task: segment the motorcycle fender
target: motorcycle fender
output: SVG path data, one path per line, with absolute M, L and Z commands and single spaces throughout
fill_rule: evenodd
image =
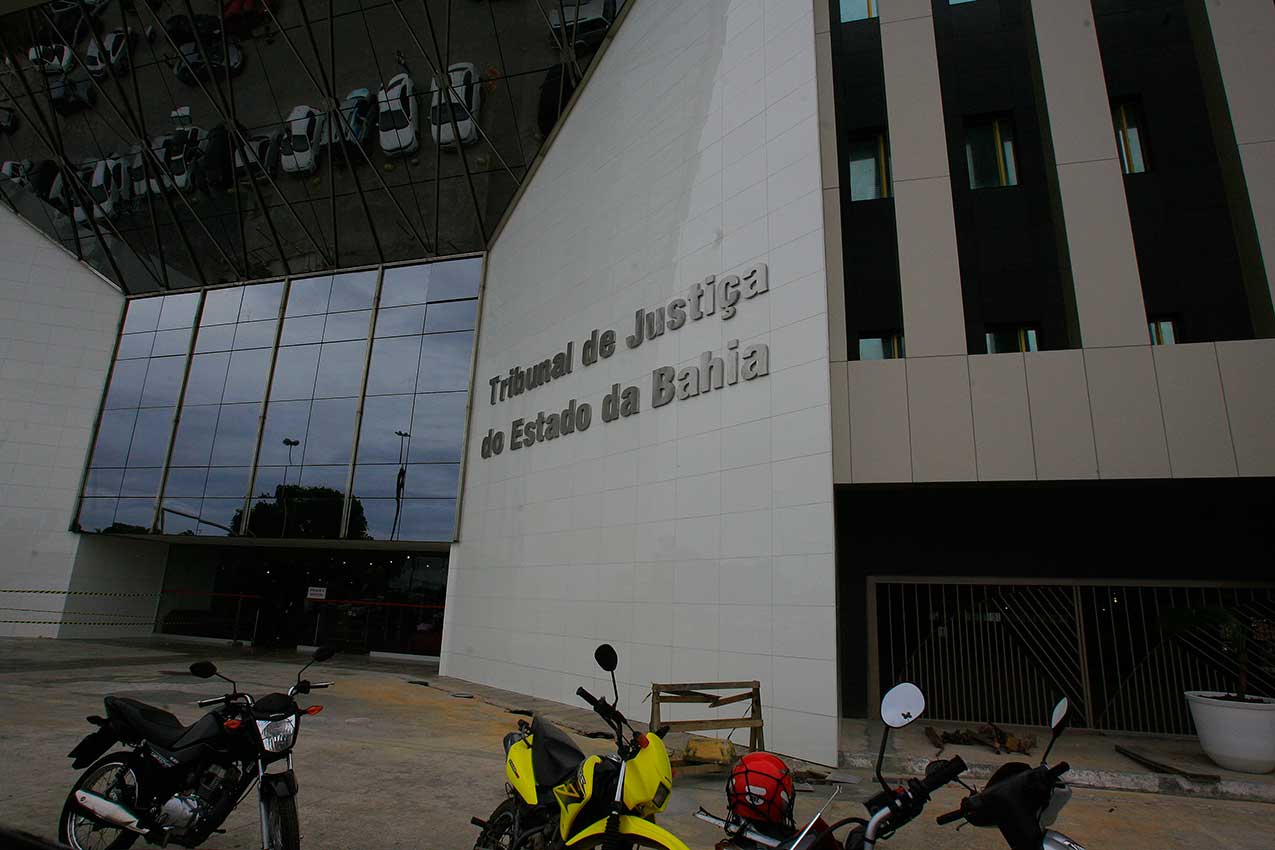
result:
M 667 830 L 647 820 L 626 814 L 619 819 L 619 829 L 620 833 L 652 841 L 669 850 L 689 850 L 688 846 Z M 596 837 L 605 833 L 608 819 L 603 818 L 575 835 L 567 842 L 567 846 L 574 846 L 591 837 Z
M 277 773 L 265 773 L 261 785 L 261 793 L 263 797 L 276 798 L 294 797 L 298 790 L 298 783 L 294 771 L 289 770 Z
M 108 724 L 89 734 L 69 753 L 68 757 L 74 759 L 72 767 L 78 770 L 86 768 L 100 757 L 118 740 L 113 728 Z

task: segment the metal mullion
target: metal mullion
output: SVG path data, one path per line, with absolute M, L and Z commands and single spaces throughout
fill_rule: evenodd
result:
M 487 233 L 467 157 L 460 141 L 459 127 L 453 109 L 448 112 L 458 150 L 458 154 L 464 170 L 483 244 L 487 242 Z M 435 53 L 447 61 L 451 56 L 444 56 L 439 47 L 436 30 L 433 23 L 427 0 L 421 0 Z M 441 83 L 445 82 L 450 99 L 452 88 L 449 73 L 445 67 L 439 77 Z M 428 64 L 429 57 L 413 30 L 409 28 L 412 38 Z M 448 48 L 450 51 L 450 18 L 451 0 L 448 0 Z M 399 0 L 392 1 L 406 25 L 406 19 L 402 12 Z M 436 175 L 440 192 L 442 187 L 441 173 Z
M 110 78 L 118 89 L 128 111 L 128 118 L 121 114 L 103 88 L 91 74 L 87 77 L 102 97 L 109 102 L 126 129 L 136 137 L 138 132 L 129 119 L 136 120 L 112 63 L 108 61 L 104 63 Z M 171 289 L 154 213 L 153 202 L 150 197 L 149 186 L 149 173 L 147 173 L 147 191 L 148 208 L 155 233 L 159 264 L 162 280 L 157 279 L 165 290 Z M 127 35 L 127 23 L 124 21 L 126 51 L 136 93 L 136 73 L 132 71 L 133 66 L 133 46 Z M 45 18 L 51 29 L 57 32 L 65 47 L 80 61 L 80 57 L 75 52 L 73 47 L 53 25 L 45 11 Z M 90 26 L 89 30 L 92 41 L 101 53 L 105 54 L 104 46 L 96 30 Z M 89 13 L 84 0 L 77 0 L 77 5 L 85 19 L 89 19 Z M 150 142 L 144 136 L 140 141 L 144 149 L 149 148 Z M 142 162 L 147 164 L 148 158 L 144 153 Z M 125 282 L 121 281 L 121 285 L 127 288 Z M 136 248 L 133 253 L 137 255 Z
M 1007 173 L 1002 146 L 1002 138 L 1000 128 L 1000 118 L 992 118 L 992 125 L 994 136 L 995 152 L 999 178 L 999 186 L 1004 187 L 1008 185 L 1007 180 Z
M 526 153 L 522 142 L 521 133 L 517 117 L 517 108 L 512 90 L 508 67 L 503 53 L 503 49 L 498 32 L 498 28 L 492 0 L 485 0 L 488 8 L 493 30 L 493 38 L 495 42 L 502 75 L 509 99 L 511 114 L 514 125 L 515 134 L 524 175 L 527 165 Z
M 426 238 L 419 236 L 412 222 L 394 194 L 368 156 L 362 145 L 358 145 L 358 150 L 366 161 L 377 181 L 405 222 L 427 254 L 436 254 L 439 243 L 436 231 L 432 249 Z M 376 80 L 380 83 L 376 96 L 376 110 L 379 117 L 381 103 L 380 92 L 385 89 L 385 75 L 381 70 L 381 61 L 377 58 L 378 50 L 372 34 L 371 25 L 367 23 L 367 13 L 363 14 L 363 30 L 367 35 L 367 46 L 372 58 L 372 64 L 376 64 Z M 403 167 L 407 175 L 407 193 L 412 195 L 412 203 L 416 205 L 416 212 L 422 227 L 425 227 L 425 210 L 421 209 L 421 201 L 416 191 L 416 184 L 412 177 L 412 159 L 406 154 L 400 154 L 403 158 Z M 412 107 L 418 116 L 421 105 L 413 92 L 412 97 Z M 411 78 L 411 73 L 404 67 L 403 72 Z M 419 133 L 419 120 L 417 120 L 417 133 Z M 419 142 L 417 148 L 419 153 Z
M 269 360 L 266 385 L 264 389 L 256 436 L 254 443 L 251 468 L 248 482 L 248 486 L 239 535 L 247 535 L 252 507 L 253 494 L 260 462 L 261 445 L 268 413 L 275 371 L 292 279 L 287 277 L 283 283 L 275 337 Z
M 139 107 L 137 114 L 138 130 L 142 137 L 143 151 L 143 162 L 147 177 L 147 199 L 157 246 L 162 246 L 162 241 L 150 185 L 152 169 L 158 168 L 160 174 L 167 175 L 167 170 L 152 150 L 152 144 L 148 134 L 144 116 L 140 108 L 141 98 L 136 65 L 130 65 L 130 74 L 134 91 Z M 161 197 L 164 201 L 197 276 L 203 286 L 208 283 L 205 273 L 167 192 L 163 191 L 163 183 L 162 178 L 159 182 Z M 121 6 L 122 24 L 128 30 L 128 12 Z M 162 248 L 159 248 L 161 265 L 167 281 L 167 270 L 163 258 Z M 131 63 L 133 54 L 130 46 L 129 54 Z M 195 216 L 197 223 L 202 226 L 202 222 Z M 171 284 L 167 288 L 171 290 Z M 138 23 L 140 28 L 140 17 Z
M 384 274 L 384 268 L 379 271 L 369 323 L 366 349 L 361 381 L 356 410 L 350 459 L 348 469 L 341 523 L 338 532 L 339 539 L 346 539 L 348 532 L 348 524 L 353 498 L 353 485 L 358 456 L 365 402 L 371 364 L 376 324 L 379 313 Z
M 342 121 L 341 104 L 337 102 L 335 89 L 328 84 L 332 109 L 328 122 L 328 149 L 327 154 L 329 189 L 329 197 L 335 266 L 340 267 L 340 239 L 337 219 L 336 198 L 334 173 L 333 128 L 334 118 L 338 121 Z M 332 70 L 332 78 L 336 77 L 336 66 L 333 19 L 332 14 L 334 0 L 328 0 L 329 50 L 329 60 Z M 344 123 L 338 127 L 340 134 L 340 144 L 344 148 Z M 317 63 L 322 74 L 326 78 L 321 61 L 317 61 L 318 51 L 315 49 Z M 313 33 L 311 32 L 311 39 L 313 47 Z M 304 15 L 304 2 L 301 6 Z
M 362 156 L 364 162 L 368 164 L 373 175 L 384 192 L 400 215 L 401 219 L 417 242 L 423 247 L 427 254 L 436 254 L 437 239 L 435 243 L 435 248 L 431 248 L 426 239 L 418 233 L 407 213 L 394 195 L 392 190 L 384 180 L 376 167 L 372 162 L 363 145 L 357 145 L 356 148 Z M 376 106 L 379 114 L 379 90 L 384 88 L 385 80 L 380 70 L 379 61 L 376 57 L 376 46 L 373 42 L 371 32 L 367 22 L 366 15 L 360 4 L 364 28 L 368 38 L 374 62 L 377 67 L 377 73 L 379 85 Z M 285 41 L 304 68 L 304 62 L 289 39 L 284 33 Z M 408 187 L 412 187 L 410 168 L 408 168 Z M 417 208 L 423 225 L 423 216 L 417 199 Z M 317 88 L 318 84 L 306 69 L 307 74 Z M 273 12 L 266 6 L 266 10 L 274 20 Z M 412 191 L 413 198 L 416 199 L 415 192 Z M 371 218 L 369 213 L 369 223 L 371 223 Z M 356 178 L 356 186 L 359 184 Z
M 239 140 L 241 145 L 247 148 L 247 143 L 242 134 L 234 123 L 226 114 L 217 100 L 210 95 L 207 89 L 198 77 L 194 77 L 197 86 L 205 96 L 222 121 L 226 123 L 228 128 Z M 287 198 L 278 187 L 273 178 L 266 174 L 266 180 L 281 198 L 296 222 L 326 264 L 328 261 L 325 253 L 315 240 L 298 216 Z M 151 9 L 148 4 L 143 4 L 143 8 L 147 8 L 155 22 L 156 29 L 162 32 L 170 45 L 180 54 L 180 48 L 175 42 L 172 37 L 163 27 L 155 10 Z M 285 265 L 285 272 L 287 268 L 286 254 L 274 231 L 273 223 L 263 201 L 262 208 L 272 232 L 276 239 L 278 249 Z M 203 49 L 202 43 L 197 39 L 196 44 L 207 65 L 207 61 Z M 260 189 L 256 186 L 254 180 L 254 189 L 259 195 Z
M 162 529 L 162 519 L 163 503 L 177 434 L 185 404 L 185 396 L 193 363 L 203 311 L 206 301 L 206 293 L 200 293 L 195 315 L 193 319 L 184 368 L 164 459 L 150 531 L 154 534 L 157 528 Z M 202 517 L 202 506 L 199 513 Z
M 97 223 L 91 196 L 82 183 L 77 169 L 72 167 L 66 157 L 52 104 L 51 91 L 48 92 L 51 113 L 54 117 L 51 129 L 37 103 L 24 74 L 19 71 L 15 74 L 31 102 L 33 109 L 45 131 L 56 141 L 56 147 L 43 137 L 37 128 L 32 128 L 50 150 L 55 153 L 62 165 L 64 185 L 70 186 L 87 210 L 86 218 L 122 289 L 127 289 L 127 284 L 110 248 L 104 239 Z M 84 261 L 83 249 L 78 234 L 78 225 L 74 219 L 74 207 L 68 219 L 75 238 L 80 261 Z M 0 42 L 14 67 L 18 67 L 6 40 L 0 35 Z M 17 108 L 18 102 L 4 85 L 0 83 Z

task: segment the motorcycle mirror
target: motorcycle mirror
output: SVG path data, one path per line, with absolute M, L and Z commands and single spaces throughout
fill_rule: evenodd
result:
M 1063 730 L 1070 713 L 1070 707 L 1068 698 L 1064 696 L 1055 706 L 1052 712 L 1050 725 L 1055 736 L 1060 735 Z
M 201 661 L 190 664 L 189 670 L 192 675 L 198 678 L 205 679 L 213 677 L 217 674 L 217 668 L 212 662 L 206 661 Z
M 336 653 L 336 648 L 330 645 L 326 645 L 317 648 L 312 656 L 314 662 L 323 662 L 332 658 Z
M 1064 695 L 1054 707 L 1051 716 L 1051 723 L 1052 733 L 1050 742 L 1042 757 L 1041 764 L 1046 764 L 1049 755 L 1053 747 L 1065 728 L 1070 714 L 1070 706 L 1068 698 Z
M 881 703 L 881 718 L 889 728 L 903 728 L 920 717 L 925 708 L 925 698 L 920 689 L 914 684 L 906 682 L 897 685 L 885 694 Z
M 612 673 L 618 668 L 618 657 L 616 651 L 612 645 L 605 643 L 597 647 L 594 654 L 595 660 L 601 669 L 607 672 Z

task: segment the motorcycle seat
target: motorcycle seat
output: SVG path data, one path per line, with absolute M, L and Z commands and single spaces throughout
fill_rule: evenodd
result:
M 169 749 L 180 749 L 202 740 L 213 737 L 219 732 L 219 724 L 215 715 L 209 714 L 190 726 L 185 726 L 172 714 L 164 710 L 130 698 L 107 696 L 104 701 L 108 716 L 137 733 L 146 740 Z
M 531 729 L 532 739 L 532 766 L 537 785 L 544 787 L 553 787 L 565 781 L 578 767 L 584 760 L 585 756 L 568 735 L 540 716 L 533 717 Z

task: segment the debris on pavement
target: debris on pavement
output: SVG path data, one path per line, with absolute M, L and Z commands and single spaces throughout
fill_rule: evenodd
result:
M 1220 782 L 1221 778 L 1219 775 L 1186 771 L 1156 760 L 1119 745 L 1113 745 L 1116 752 L 1148 768 L 1157 773 L 1174 774 L 1198 782 Z
M 1035 735 L 1024 735 L 1020 736 L 1002 729 L 993 723 L 986 723 L 974 729 L 964 728 L 940 733 L 933 727 L 927 726 L 924 731 L 927 737 L 934 746 L 941 750 L 949 744 L 964 745 L 981 745 L 992 749 L 996 754 L 1009 753 L 1019 753 L 1028 756 L 1037 744 Z

